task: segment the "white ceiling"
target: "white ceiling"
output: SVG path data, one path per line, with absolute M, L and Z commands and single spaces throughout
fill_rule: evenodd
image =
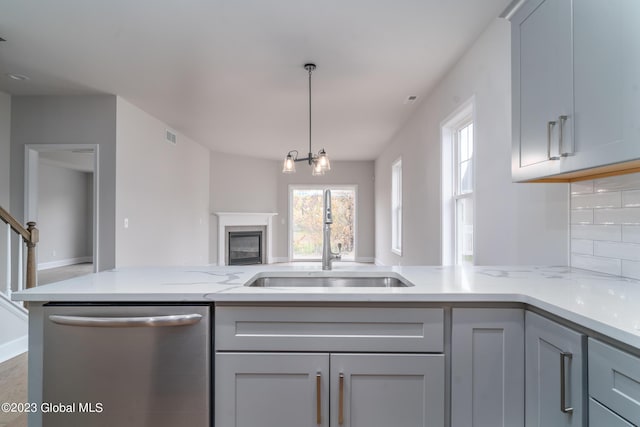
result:
M 510 0 L 77 0 L 0 0 L 0 36 L 8 41 L 0 43 L 0 90 L 14 95 L 107 93 L 121 96 L 195 140 L 217 151 L 281 160 L 291 148 L 306 154 L 308 143 L 307 73 L 303 68 L 304 62 L 315 62 L 318 68 L 313 75 L 313 151 L 325 147 L 332 160 L 373 160 L 419 104 L 405 106 L 404 101 L 409 95 L 425 96 L 483 30 L 506 7 Z M 12 81 L 4 73 L 29 75 L 29 81 Z

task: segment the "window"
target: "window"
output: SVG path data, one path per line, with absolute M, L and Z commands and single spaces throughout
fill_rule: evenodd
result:
M 474 140 L 473 101 L 472 99 L 451 116 L 442 126 L 442 151 L 443 155 L 442 172 L 442 192 L 443 196 L 442 207 L 443 214 L 442 259 L 445 265 L 452 264 L 461 265 L 474 263 Z
M 292 261 L 317 261 L 322 259 L 323 235 L 323 194 L 325 189 L 331 189 L 332 214 L 331 237 L 332 250 L 336 253 L 338 243 L 342 243 L 342 260 L 355 260 L 355 250 L 356 186 L 333 186 L 329 187 L 313 186 L 290 186 L 290 234 L 289 251 Z
M 392 213 L 391 218 L 392 228 L 391 232 L 392 252 L 402 256 L 402 161 L 400 157 L 392 165 L 392 178 L 391 199 Z
M 454 152 L 455 190 L 453 196 L 455 203 L 455 264 L 473 264 L 473 208 L 474 208 L 473 197 L 473 122 L 468 122 L 457 128 L 455 133 Z

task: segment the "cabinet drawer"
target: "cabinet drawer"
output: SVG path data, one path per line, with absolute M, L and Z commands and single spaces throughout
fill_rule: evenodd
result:
M 291 307 L 223 306 L 216 308 L 215 345 L 217 351 L 233 350 L 256 351 L 365 351 L 388 352 L 430 352 L 439 353 L 443 351 L 443 308 L 333 307 Z
M 635 427 L 593 399 L 589 399 L 589 421 L 590 427 Z
M 594 339 L 589 339 L 589 384 L 590 396 L 622 417 L 633 422 L 640 420 L 640 358 L 634 356 L 603 343 Z

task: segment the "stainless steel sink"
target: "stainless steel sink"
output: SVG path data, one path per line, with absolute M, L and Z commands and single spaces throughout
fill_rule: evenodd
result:
M 329 287 L 334 288 L 357 287 L 390 288 L 414 286 L 395 277 L 260 277 L 246 285 L 252 287 Z

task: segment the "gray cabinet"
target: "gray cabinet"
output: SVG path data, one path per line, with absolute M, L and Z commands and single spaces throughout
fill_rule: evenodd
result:
M 589 402 L 589 425 L 592 427 L 635 427 L 634 425 L 628 422 L 590 397 Z
M 512 175 L 515 181 L 525 181 L 572 173 L 582 170 L 640 159 L 640 25 L 640 3 L 635 0 L 616 0 L 605 2 L 597 0 L 529 0 L 512 16 L 512 46 L 513 122 Z
M 217 353 L 216 358 L 216 405 L 215 418 L 217 427 L 252 427 L 313 426 L 388 427 L 444 427 L 444 355 L 281 353 Z
M 524 313 L 522 309 L 514 309 L 454 308 L 452 315 L 451 373 L 451 427 L 465 427 L 524 426 Z
M 357 354 L 331 354 L 331 425 L 350 427 L 444 427 L 444 355 Z
M 216 427 L 338 426 L 343 427 L 445 427 L 445 364 L 443 350 L 444 325 L 442 308 L 416 308 L 368 307 L 220 306 L 216 308 L 215 407 Z
M 215 426 L 220 427 L 242 427 L 329 426 L 329 358 L 327 354 L 267 353 L 217 353 L 215 361 Z
M 589 380 L 589 393 L 591 401 L 589 409 L 590 427 L 608 427 L 614 425 L 628 425 L 623 423 L 624 419 L 630 425 L 640 425 L 640 358 L 632 355 L 595 339 L 589 338 L 588 342 L 589 358 L 588 366 Z M 594 420 L 616 420 L 615 413 L 620 420 L 616 423 L 595 422 Z M 607 407 L 607 412 L 600 407 Z
M 586 344 L 586 336 L 531 312 L 526 312 L 525 321 L 525 347 L 526 351 L 525 382 L 525 408 L 526 418 L 525 423 L 527 427 L 581 427 L 586 425 L 586 418 L 584 414 L 586 394 L 585 367 L 583 360 L 583 348 Z
M 571 19 L 570 0 L 531 0 L 524 4 L 512 20 L 512 53 L 513 129 L 512 172 L 515 179 L 551 175 L 561 172 L 561 162 L 560 131 L 562 127 L 563 146 L 570 142 L 568 119 L 561 119 L 561 117 L 572 117 L 571 48 L 571 28 L 568 24 Z

